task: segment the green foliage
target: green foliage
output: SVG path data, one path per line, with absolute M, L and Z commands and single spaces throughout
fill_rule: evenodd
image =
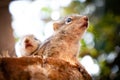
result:
M 64 14 L 77 14 L 81 12 L 82 12 L 83 9 L 84 11 L 85 5 L 85 4 L 79 2 L 81 1 L 77 0 L 79 1 L 76 0 L 72 2 L 68 7 L 64 7 Z
M 117 20 L 120 19 L 120 16 L 116 16 L 112 14 L 108 14 L 110 13 L 107 14 L 101 18 L 97 24 L 96 24 L 94 28 L 96 32 L 94 35 L 95 35 L 95 37 L 96 49 L 100 50 L 98 51 L 103 51 L 108 53 L 115 50 L 115 46 L 117 46 L 115 43 L 115 39 L 120 39 L 118 38 L 117 38 L 119 33 L 116 32 L 117 29 L 119 24 L 120 24 L 120 22 Z M 97 37 L 96 35 L 97 33 Z
M 50 14 L 52 11 L 50 7 L 44 7 L 41 9 L 44 13 L 45 12 Z
M 102 76 L 107 77 L 109 75 L 110 71 L 110 70 L 109 66 L 107 66 L 105 61 L 101 61 L 99 64 L 101 68 L 101 74 Z

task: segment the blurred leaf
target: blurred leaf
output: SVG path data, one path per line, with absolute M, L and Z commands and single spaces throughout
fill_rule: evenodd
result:
M 83 12 L 81 11 L 85 9 L 85 4 L 82 3 L 81 4 L 79 0 L 74 0 L 76 1 L 72 1 L 70 5 L 68 7 L 64 7 L 63 12 L 64 10 L 64 14 L 79 14 L 81 12 Z
M 41 9 L 44 13 L 45 12 L 50 14 L 52 11 L 53 10 L 49 7 L 44 7 Z
M 119 17 L 120 16 L 115 16 L 112 14 L 107 14 L 96 24 L 94 30 L 95 28 L 96 33 L 92 33 L 95 35 L 95 40 L 96 46 L 95 44 L 96 49 L 101 50 L 103 50 L 108 53 L 109 52 L 113 51 L 116 45 L 115 46 L 114 41 L 117 36 L 115 33 L 116 33 L 117 24 L 120 24 L 119 21 L 115 21 L 119 19 L 115 17 Z M 97 37 L 96 35 L 97 33 Z

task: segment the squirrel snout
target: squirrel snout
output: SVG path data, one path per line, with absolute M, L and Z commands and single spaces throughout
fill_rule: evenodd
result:
M 27 39 L 26 38 L 25 43 L 29 43 L 29 40 Z
M 88 21 L 88 17 L 87 16 L 83 16 L 83 19 L 87 21 Z

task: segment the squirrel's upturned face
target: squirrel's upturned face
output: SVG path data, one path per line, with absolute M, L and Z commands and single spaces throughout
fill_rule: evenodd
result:
M 33 35 L 28 35 L 24 36 L 21 42 L 21 44 L 26 51 L 30 53 L 37 49 L 40 43 L 40 41 Z
M 86 16 L 76 15 L 72 15 L 67 17 L 66 17 L 60 21 L 59 22 L 55 22 L 53 25 L 54 30 L 57 31 L 61 29 L 61 28 L 64 29 L 62 28 L 67 29 L 70 27 L 72 27 L 69 29 L 73 29 L 74 32 L 74 29 L 86 29 L 88 26 L 88 17 Z M 69 26 L 69 27 L 68 28 L 68 26 Z
M 72 26 L 70 27 L 74 26 L 78 27 L 79 25 L 79 28 L 82 27 L 80 28 L 85 27 L 87 28 L 88 26 L 88 17 L 86 16 L 69 16 L 71 17 L 67 17 L 65 21 L 65 23 L 66 25 L 64 26 Z

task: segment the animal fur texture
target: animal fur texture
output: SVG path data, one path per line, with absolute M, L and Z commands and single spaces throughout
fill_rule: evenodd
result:
M 86 30 L 88 26 L 88 18 L 86 16 L 76 15 L 70 15 L 72 16 L 68 16 L 63 19 L 59 21 L 54 23 L 53 26 L 54 26 L 55 32 L 53 35 L 40 45 L 40 49 L 38 53 L 38 55 L 43 57 L 44 58 L 48 57 L 52 57 L 64 60 L 69 62 L 74 65 L 79 63 L 77 59 L 78 57 L 80 45 L 79 43 L 81 38 L 82 38 L 82 36 Z

